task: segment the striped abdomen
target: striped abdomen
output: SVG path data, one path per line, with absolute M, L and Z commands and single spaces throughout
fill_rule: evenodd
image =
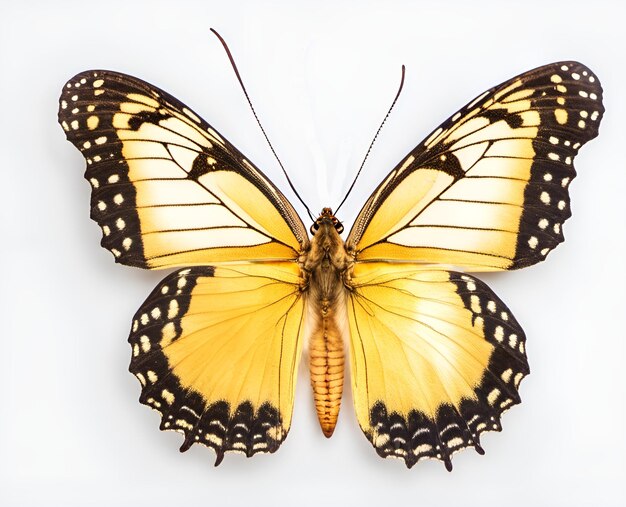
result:
M 332 305 L 327 299 L 318 302 L 319 307 L 315 308 L 317 315 L 315 326 L 310 337 L 309 348 L 311 381 L 318 418 L 324 435 L 328 438 L 332 435 L 336 425 L 341 402 L 343 388 L 345 359 L 341 320 L 343 316 L 341 314 L 345 308 L 335 300 Z
M 316 408 L 321 427 L 325 436 L 330 437 L 334 432 L 340 408 L 344 377 L 344 337 L 349 337 L 347 312 L 345 304 L 346 290 L 343 280 L 350 261 L 337 229 L 338 221 L 326 207 L 312 228 L 314 235 L 302 262 L 304 277 L 308 287 L 307 296 L 308 301 L 310 374 Z

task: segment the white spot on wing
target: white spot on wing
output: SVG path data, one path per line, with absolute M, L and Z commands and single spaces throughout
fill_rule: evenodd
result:
M 487 398 L 487 400 L 490 405 L 494 405 L 500 394 L 500 390 L 496 388 L 494 388 L 489 394 Z
M 143 352 L 147 352 L 151 349 L 151 345 L 149 339 L 146 335 L 142 335 L 140 338 L 141 348 Z
M 93 115 L 87 118 L 87 126 L 89 130 L 93 130 L 96 129 L 99 123 L 99 119 L 97 115 Z
M 178 315 L 179 307 L 178 303 L 176 299 L 172 299 L 169 304 L 168 309 L 168 316 L 167 314 L 168 319 L 172 319 L 176 317 Z
M 495 328 L 494 335 L 495 339 L 499 342 L 502 342 L 503 340 L 504 334 L 504 330 L 502 326 L 498 326 Z

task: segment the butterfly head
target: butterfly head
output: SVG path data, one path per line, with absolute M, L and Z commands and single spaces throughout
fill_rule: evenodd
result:
M 334 227 L 338 234 L 342 233 L 344 229 L 342 224 L 334 215 L 331 208 L 323 208 L 322 212 L 316 221 L 312 225 L 309 230 L 313 236 L 320 228 L 324 224 L 330 225 Z

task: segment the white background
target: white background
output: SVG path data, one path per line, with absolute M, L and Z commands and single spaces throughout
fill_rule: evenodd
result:
M 223 1 L 0 2 L 1 257 L 3 269 L 0 285 L 0 505 L 192 505 L 372 505 L 531 506 L 625 505 L 626 401 L 624 307 L 626 233 L 624 132 L 626 76 L 624 64 L 624 13 L 619 2 L 530 2 Z M 338 204 L 396 90 L 402 63 L 408 65 L 405 89 L 366 166 L 364 174 L 341 216 L 349 225 L 363 201 L 396 162 L 452 112 L 489 87 L 535 66 L 562 59 L 577 59 L 592 67 L 604 85 L 606 113 L 599 138 L 585 146 L 575 163 L 580 175 L 571 187 L 573 215 L 564 228 L 567 239 L 543 264 L 521 271 L 482 276 L 514 312 L 526 331 L 532 375 L 521 385 L 522 404 L 503 416 L 504 432 L 484 435 L 485 457 L 468 450 L 455 455 L 452 475 L 438 462 L 421 462 L 409 471 L 398 461 L 379 459 L 358 428 L 347 392 L 335 436 L 327 441 L 318 428 L 305 369 L 301 370 L 292 429 L 280 452 L 250 459 L 230 454 L 216 470 L 211 450 L 196 446 L 183 455 L 178 452 L 182 436 L 158 431 L 158 414 L 138 404 L 139 384 L 127 371 L 130 353 L 126 339 L 132 315 L 163 275 L 115 265 L 111 254 L 99 247 L 100 229 L 88 218 L 89 187 L 82 177 L 84 162 L 56 122 L 57 99 L 65 81 L 81 70 L 104 67 L 136 75 L 169 91 L 209 121 L 292 197 L 251 115 L 220 45 L 208 28 L 216 27 L 230 44 L 261 119 L 298 188 L 314 211 Z

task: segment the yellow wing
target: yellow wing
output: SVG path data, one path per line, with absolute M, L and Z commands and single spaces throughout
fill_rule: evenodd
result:
M 356 265 L 348 308 L 351 342 L 352 387 L 357 418 L 363 431 L 381 457 L 401 457 L 409 468 L 422 458 L 440 458 L 451 471 L 451 454 L 470 445 L 483 454 L 479 439 L 481 432 L 500 429 L 500 417 L 503 411 L 520 401 L 518 389 L 521 380 L 529 371 L 525 350 L 525 335 L 512 314 L 484 283 L 470 276 L 450 271 L 434 270 L 412 264 L 363 263 Z
M 452 265 L 475 271 L 487 271 L 519 268 L 539 262 L 563 239 L 562 224 L 570 215 L 568 187 L 575 175 L 573 160 L 582 145 L 596 136 L 603 112 L 602 89 L 598 80 L 588 68 L 577 62 L 558 62 L 527 72 L 483 93 L 447 120 L 401 161 L 371 196 L 358 216 L 347 242 L 359 260 L 407 260 Z
M 147 268 L 208 264 L 222 261 L 292 259 L 297 257 L 302 242 L 306 241 L 306 230 L 295 211 L 280 191 L 228 141 L 187 107 L 169 94 L 139 79 L 119 73 L 98 70 L 80 73 L 65 85 L 60 100 L 59 119 L 68 139 L 82 152 L 87 162 L 86 177 L 92 185 L 92 217 L 101 226 L 103 233 L 102 245 L 113 253 L 117 262 Z
M 275 452 L 286 437 L 290 427 L 298 361 L 300 357 L 304 306 L 299 287 L 299 269 L 294 262 L 201 267 L 180 270 L 166 277 L 156 288 L 135 315 L 129 339 L 132 349 L 131 371 L 140 381 L 142 388 L 140 401 L 160 412 L 162 416 L 161 429 L 177 430 L 186 436 L 180 451 L 185 451 L 195 442 L 214 448 L 218 465 L 226 451 L 238 451 L 250 456 L 258 452 Z

